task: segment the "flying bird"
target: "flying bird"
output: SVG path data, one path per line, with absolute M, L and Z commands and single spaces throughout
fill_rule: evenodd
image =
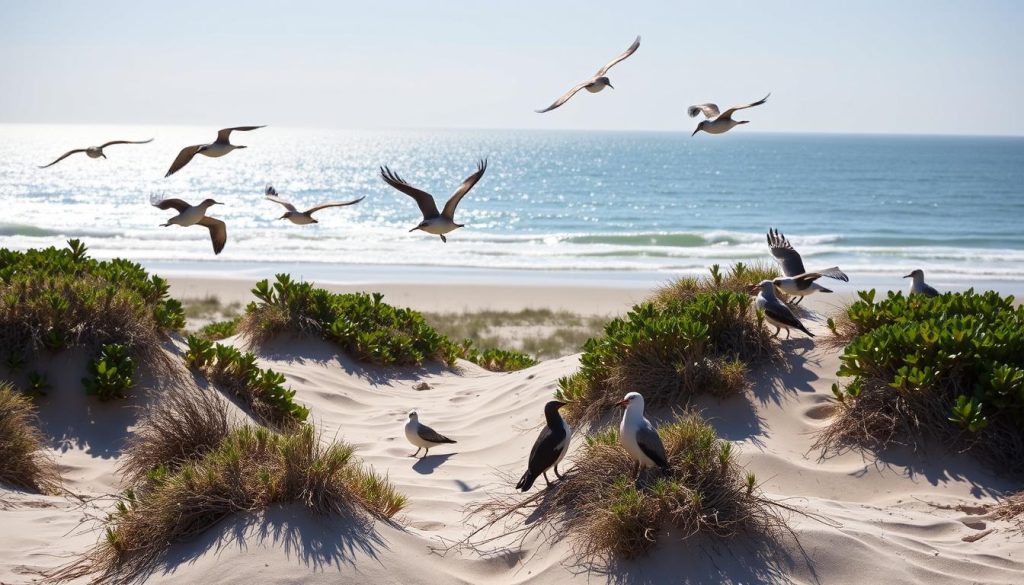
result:
M 430 427 L 419 422 L 417 412 L 414 410 L 409 412 L 408 416 L 408 420 L 405 426 L 405 434 L 407 439 L 412 445 L 417 447 L 417 451 L 409 456 L 415 457 L 421 449 L 425 449 L 424 458 L 428 455 L 430 448 L 442 444 L 454 444 L 457 442 L 438 433 Z
M 365 196 L 357 199 L 345 202 L 331 202 L 322 204 L 311 208 L 305 211 L 298 211 L 292 203 L 279 197 L 276 191 L 271 185 L 267 185 L 265 192 L 266 199 L 278 203 L 286 208 L 287 212 L 277 219 L 287 219 L 293 223 L 299 225 L 305 225 L 319 222 L 311 216 L 315 212 L 327 208 L 353 205 L 363 200 Z
M 536 110 L 537 113 L 544 113 L 560 107 L 578 92 L 584 88 L 591 93 L 597 93 L 603 90 L 606 86 L 614 89 L 609 79 L 606 75 L 610 68 L 629 57 L 639 48 L 641 39 L 639 35 L 630 47 L 623 53 L 613 59 L 597 71 L 595 75 L 591 78 L 578 84 L 560 97 L 547 108 L 540 110 Z
M 445 234 L 465 225 L 454 223 L 454 216 L 456 208 L 461 200 L 474 186 L 481 179 L 487 167 L 487 162 L 485 158 L 479 162 L 477 171 L 466 179 L 448 200 L 445 205 L 443 211 L 439 213 L 433 196 L 406 183 L 402 178 L 385 166 L 380 169 L 382 178 L 392 187 L 412 197 L 417 203 L 423 215 L 423 220 L 420 224 L 408 231 L 421 230 L 431 234 L 439 235 L 443 242 L 447 241 Z
M 773 283 L 780 290 L 788 295 L 797 297 L 795 304 L 799 304 L 803 297 L 818 292 L 831 293 L 831 290 L 814 281 L 823 276 L 847 282 L 850 278 L 837 267 L 828 268 L 811 272 L 806 271 L 800 255 L 792 246 L 786 237 L 777 230 L 769 229 L 767 236 L 769 250 L 778 263 L 785 276 L 774 279 Z
M 702 130 L 711 134 L 723 134 L 737 125 L 750 123 L 747 121 L 737 121 L 731 117 L 737 111 L 761 105 L 765 103 L 770 95 L 770 93 L 763 98 L 755 102 L 730 108 L 720 114 L 717 104 L 711 103 L 693 105 L 688 108 L 688 114 L 691 118 L 696 117 L 702 113 L 708 119 L 700 121 L 691 136 Z
M 557 400 L 552 400 L 545 404 L 544 411 L 546 425 L 537 438 L 531 450 L 528 461 L 528 468 L 514 488 L 524 492 L 530 490 L 537 477 L 543 475 L 548 486 L 552 485 L 545 472 L 552 467 L 558 480 L 562 478 L 557 468 L 557 466 L 567 452 L 571 436 L 571 429 L 559 414 L 559 409 L 567 403 Z
M 153 138 L 143 141 L 130 141 L 120 140 L 110 141 L 98 146 L 93 146 L 81 149 L 70 150 L 52 162 L 38 168 L 47 168 L 57 163 L 73 154 L 84 152 L 88 157 L 93 159 L 100 158 L 107 158 L 103 150 L 108 146 L 120 144 L 146 144 L 153 141 Z
M 192 206 L 180 199 L 173 198 L 156 201 L 153 205 L 163 210 L 174 209 L 178 211 L 178 215 L 171 218 L 164 224 L 160 224 L 164 227 L 175 225 L 186 227 L 198 224 L 208 228 L 215 254 L 219 254 L 224 248 L 226 241 L 226 227 L 223 221 L 206 216 L 207 210 L 214 205 L 221 204 L 212 199 L 206 199 L 196 206 Z
M 764 280 L 760 283 L 753 286 L 751 292 L 757 292 L 755 303 L 757 308 L 763 311 L 767 321 L 776 327 L 775 338 L 779 335 L 782 328 L 787 329 L 787 339 L 789 335 L 789 329 L 796 328 L 811 337 L 815 337 L 793 313 L 789 306 L 778 299 L 775 293 L 774 282 L 770 280 Z
M 166 173 L 165 177 L 172 175 L 188 164 L 196 154 L 217 158 L 225 155 L 233 150 L 247 148 L 243 145 L 235 145 L 230 143 L 230 134 L 234 131 L 250 131 L 266 127 L 262 126 L 247 126 L 222 129 L 218 131 L 217 138 L 213 143 L 196 145 L 186 147 L 181 150 Z
M 911 288 L 910 286 L 909 294 L 914 295 L 921 295 L 930 297 L 935 296 L 940 296 L 941 293 L 931 286 L 924 282 L 924 274 L 922 269 L 916 269 L 902 278 L 912 278 Z
M 644 416 L 644 400 L 642 395 L 636 392 L 631 392 L 615 405 L 625 408 L 619 430 L 619 438 L 620 442 L 627 452 L 637 463 L 634 475 L 638 476 L 641 468 L 658 467 L 664 470 L 669 470 L 668 459 L 661 439 L 654 427 Z

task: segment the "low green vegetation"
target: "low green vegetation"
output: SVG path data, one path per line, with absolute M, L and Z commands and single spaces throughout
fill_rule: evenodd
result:
M 87 393 L 96 396 L 101 400 L 108 400 L 127 397 L 129 391 L 134 384 L 133 377 L 135 370 L 135 363 L 131 356 L 127 344 L 111 343 L 102 345 L 99 352 L 88 364 L 89 375 L 82 380 Z
M 306 420 L 310 410 L 294 401 L 294 391 L 284 387 L 285 376 L 272 370 L 259 368 L 256 364 L 257 358 L 250 352 L 243 353 L 234 347 L 211 342 L 192 335 L 187 338 L 188 347 L 184 358 L 187 365 L 202 372 L 219 388 L 242 398 L 259 418 L 277 426 L 289 426 Z
M 558 398 L 570 403 L 563 411 L 572 422 L 593 422 L 602 416 L 628 392 L 639 391 L 653 407 L 684 404 L 700 392 L 720 396 L 735 395 L 747 388 L 747 364 L 777 356 L 778 350 L 763 324 L 763 317 L 752 306 L 749 293 L 735 292 L 725 285 L 755 275 L 738 264 L 728 282 L 714 269 L 711 278 L 703 280 L 687 278 L 660 291 L 654 300 L 637 305 L 624 317 L 614 319 L 605 326 L 604 335 L 586 341 L 579 371 L 559 381 Z
M 776 264 L 758 262 L 747 264 L 738 262 L 725 271 L 717 264 L 711 266 L 710 275 L 705 277 L 689 276 L 680 278 L 657 290 L 651 301 L 660 306 L 666 306 L 674 302 L 685 301 L 701 293 L 727 291 L 745 295 L 749 295 L 752 286 L 764 280 L 772 280 L 780 275 Z
M 242 317 L 236 317 L 231 319 L 209 323 L 201 327 L 195 334 L 198 337 L 210 341 L 219 341 L 235 335 L 238 331 L 238 326 Z
M 298 504 L 314 514 L 344 516 L 366 519 L 370 516 L 389 519 L 403 508 L 406 501 L 385 478 L 365 469 L 353 455 L 353 447 L 342 443 L 324 444 L 311 426 L 303 424 L 294 434 L 280 434 L 262 427 L 245 426 L 231 432 L 212 449 L 174 469 L 162 466 L 149 471 L 145 485 L 125 491 L 108 521 L 105 535 L 94 548 L 52 576 L 58 582 L 90 577 L 92 583 L 125 583 L 142 579 L 153 569 L 172 545 L 204 532 L 235 512 L 258 511 L 276 504 Z
M 818 444 L 829 449 L 852 443 L 878 449 L 895 442 L 921 447 L 926 439 L 975 453 L 1007 472 L 1024 472 L 1024 307 L 1015 306 L 1013 297 L 1004 297 L 992 291 L 979 294 L 971 290 L 961 293 L 947 293 L 937 297 L 909 296 L 894 291 L 878 302 L 874 291 L 859 293 L 861 299 L 849 307 L 833 327 L 850 335 L 838 374 L 850 381 L 832 388 L 838 402 L 837 416 L 821 437 Z
M 526 527 L 512 525 L 511 532 L 525 532 L 544 525 L 555 527 L 574 541 L 578 553 L 586 559 L 602 559 L 608 562 L 644 556 L 669 539 L 684 540 L 697 536 L 723 542 L 744 535 L 755 540 L 770 541 L 785 525 L 776 505 L 761 495 L 753 474 L 746 473 L 735 461 L 737 453 L 730 442 L 719 439 L 714 430 L 697 414 L 689 413 L 658 429 L 669 460 L 668 472 L 655 469 L 642 471 L 638 478 L 634 476 L 634 461 L 620 444 L 615 429 L 589 436 L 561 481 L 524 499 L 517 495 L 503 501 L 483 503 L 476 511 L 490 514 L 484 530 L 501 521 L 530 517 L 535 520 Z
M 0 383 L 0 483 L 19 488 L 47 494 L 57 494 L 60 488 L 60 477 L 56 466 L 45 451 L 46 438 L 39 427 L 36 410 L 30 398 L 15 390 L 10 384 Z
M 472 343 L 457 344 L 428 324 L 420 313 L 406 308 L 397 308 L 382 302 L 383 295 L 362 293 L 340 294 L 316 288 L 310 283 L 292 281 L 288 275 L 278 274 L 273 285 L 266 280 L 258 282 L 252 293 L 259 299 L 247 306 L 246 315 L 237 329 L 250 343 L 258 345 L 281 333 L 288 331 L 319 336 L 335 344 L 357 360 L 378 365 L 418 365 L 432 359 L 452 366 L 457 358 L 471 359 L 475 357 L 500 370 L 506 370 L 534 363 L 531 357 L 512 352 L 481 352 L 474 350 Z

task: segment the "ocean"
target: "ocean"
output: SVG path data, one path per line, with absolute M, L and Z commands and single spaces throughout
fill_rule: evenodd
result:
M 203 274 L 256 274 L 299 266 L 307 278 L 339 280 L 417 273 L 436 278 L 438 266 L 467 273 L 516 272 L 538 279 L 557 273 L 631 281 L 704 271 L 710 264 L 771 260 L 764 237 L 770 226 L 782 230 L 802 254 L 808 269 L 838 265 L 851 275 L 894 280 L 915 268 L 923 268 L 931 281 L 1024 280 L 1024 138 L 761 134 L 741 128 L 722 136 L 655 133 L 474 130 L 398 130 L 362 131 L 268 128 L 232 135 L 233 142 L 249 146 L 216 160 L 199 156 L 170 179 L 162 177 L 181 147 L 213 140 L 216 127 L 0 125 L 0 247 L 19 249 L 63 244 L 69 237 L 83 240 L 96 258 L 125 257 L 165 270 Z M 409 232 L 421 219 L 413 200 L 384 184 L 377 169 L 386 163 L 410 183 L 436 195 L 439 207 L 485 156 L 489 162 L 488 172 L 461 204 L 455 219 L 467 226 L 448 235 L 448 243 L 422 232 Z M 210 196 L 224 203 L 211 213 L 228 223 L 228 242 L 223 254 L 215 257 L 204 228 L 159 227 L 172 214 L 150 206 L 151 199 L 176 196 L 193 203 Z M 268 182 L 301 209 L 329 200 L 367 197 L 360 205 L 318 212 L 319 224 L 299 227 L 278 219 L 284 210 L 262 196 Z M 108 146 L 106 161 L 77 154 L 47 169 L 37 169 L 68 150 L 116 139 L 152 139 L 153 144 Z

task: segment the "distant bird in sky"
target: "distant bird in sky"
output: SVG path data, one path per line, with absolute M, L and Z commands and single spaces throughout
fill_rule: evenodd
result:
M 421 449 L 425 449 L 424 458 L 428 455 L 430 448 L 442 444 L 454 444 L 457 442 L 438 433 L 430 427 L 419 422 L 418 413 L 414 410 L 408 413 L 408 420 L 404 429 L 407 440 L 413 445 L 417 447 L 417 451 L 409 456 L 415 457 Z
M 847 282 L 850 278 L 837 267 L 833 267 L 811 272 L 806 271 L 800 255 L 792 246 L 786 237 L 777 230 L 769 229 L 767 236 L 768 245 L 771 253 L 778 263 L 785 276 L 777 278 L 773 281 L 776 287 L 784 293 L 797 297 L 796 304 L 799 304 L 803 297 L 818 292 L 832 293 L 832 291 L 814 281 L 823 276 Z
M 654 427 L 644 416 L 644 400 L 642 395 L 636 392 L 630 392 L 616 405 L 625 408 L 619 430 L 619 438 L 620 442 L 627 452 L 637 463 L 635 475 L 639 475 L 640 468 L 657 467 L 667 470 L 669 466 L 665 449 L 660 437 Z
M 212 199 L 206 199 L 194 207 L 180 199 L 173 198 L 156 201 L 152 204 L 162 210 L 175 209 L 179 214 L 171 218 L 164 224 L 160 224 L 164 227 L 174 225 L 186 227 L 198 224 L 207 227 L 209 231 L 215 254 L 219 254 L 224 248 L 226 241 L 226 227 L 223 221 L 205 215 L 212 205 L 221 204 Z
M 319 222 L 311 216 L 315 212 L 327 208 L 353 205 L 363 200 L 365 196 L 357 199 L 345 202 L 331 202 L 322 204 L 301 212 L 290 202 L 279 197 L 277 192 L 271 185 L 267 185 L 265 192 L 266 199 L 278 203 L 286 208 L 287 212 L 277 219 L 287 219 L 293 223 L 299 225 L 305 225 Z
M 789 306 L 778 299 L 775 293 L 773 280 L 763 280 L 759 285 L 754 285 L 751 292 L 757 292 L 755 303 L 757 308 L 763 311 L 767 321 L 776 327 L 775 337 L 777 337 L 782 327 L 787 330 L 787 339 L 791 328 L 798 329 L 811 337 L 815 337 L 793 313 Z
M 93 146 L 81 149 L 70 150 L 52 162 L 38 168 L 47 168 L 57 163 L 73 154 L 84 152 L 89 158 L 107 158 L 103 150 L 108 146 L 120 144 L 146 144 L 153 141 L 153 138 L 142 141 L 130 141 L 120 140 L 110 141 L 98 146 Z
M 695 135 L 698 131 L 704 131 L 711 134 L 723 134 L 737 125 L 750 123 L 747 121 L 736 121 L 731 117 L 736 111 L 761 105 L 765 103 L 770 95 L 770 93 L 763 98 L 755 102 L 730 108 L 720 114 L 717 104 L 711 103 L 693 105 L 688 108 L 688 114 L 691 118 L 696 117 L 702 113 L 708 119 L 700 121 L 697 127 L 691 135 Z
M 544 409 L 546 425 L 537 438 L 531 450 L 528 461 L 528 468 L 516 485 L 516 489 L 524 492 L 529 491 L 537 478 L 542 474 L 549 487 L 551 483 L 546 474 L 548 469 L 553 468 L 555 474 L 558 479 L 562 478 L 557 468 L 558 464 L 567 452 L 571 437 L 571 429 L 559 414 L 559 409 L 567 404 L 557 400 L 553 400 L 546 403 Z
M 402 178 L 385 166 L 380 169 L 382 178 L 392 187 L 412 197 L 417 203 L 423 215 L 423 220 L 420 224 L 408 231 L 421 230 L 431 234 L 439 235 L 443 242 L 447 241 L 445 234 L 465 225 L 454 223 L 454 216 L 456 208 L 461 200 L 474 186 L 481 179 L 487 167 L 487 162 L 485 158 L 479 162 L 477 171 L 466 179 L 447 201 L 442 212 L 438 212 L 433 196 L 406 183 Z
M 172 175 L 189 163 L 196 154 L 217 158 L 225 155 L 233 150 L 247 148 L 243 145 L 235 145 L 230 143 L 230 134 L 234 131 L 250 131 L 266 127 L 262 126 L 247 126 L 222 129 L 218 131 L 217 138 L 213 143 L 196 145 L 186 147 L 181 150 L 166 173 L 165 177 Z
M 629 57 L 639 48 L 641 39 L 639 35 L 630 47 L 623 53 L 613 59 L 597 71 L 593 77 L 578 84 L 560 97 L 547 108 L 540 110 L 536 110 L 537 113 L 545 113 L 561 106 L 578 92 L 584 88 L 591 93 L 597 93 L 603 90 L 606 86 L 614 89 L 609 79 L 606 75 L 610 68 Z
M 931 286 L 924 282 L 924 274 L 922 269 L 916 269 L 902 278 L 913 278 L 909 292 L 911 295 L 936 296 L 940 296 L 941 293 Z

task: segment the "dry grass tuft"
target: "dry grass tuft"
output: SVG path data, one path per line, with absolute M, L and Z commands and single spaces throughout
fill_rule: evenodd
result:
M 36 410 L 30 399 L 12 388 L 11 384 L 1 383 L 0 388 L 0 482 L 20 488 L 46 494 L 57 494 L 61 486 L 60 476 L 57 468 L 44 449 L 46 438 L 39 427 Z
M 1024 534 L 1024 490 L 1007 498 L 994 507 L 992 512 L 992 516 L 997 519 L 1011 521 L 1016 524 L 1015 528 L 1017 532 Z
M 748 294 L 753 286 L 764 280 L 771 280 L 781 275 L 775 263 L 759 262 L 749 264 L 737 263 L 723 272 L 717 263 L 710 268 L 710 276 L 704 278 L 693 276 L 682 277 L 663 286 L 657 290 L 651 300 L 663 307 L 674 301 L 688 301 L 698 294 L 725 290 L 736 293 Z

